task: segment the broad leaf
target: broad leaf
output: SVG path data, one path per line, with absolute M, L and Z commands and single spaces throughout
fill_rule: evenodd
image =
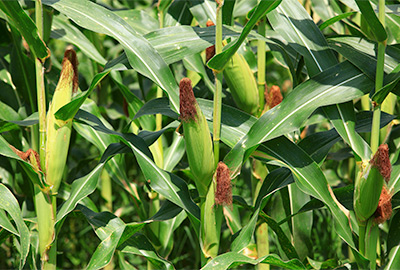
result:
M 6 210 L 10 215 L 14 221 L 17 227 L 18 232 L 20 241 L 20 256 L 21 256 L 19 269 L 20 268 L 21 270 L 24 265 L 27 258 L 30 246 L 30 233 L 28 229 L 23 220 L 22 213 L 17 200 L 7 187 L 0 183 L 0 209 Z
M 362 14 L 365 18 L 366 23 L 368 24 L 372 31 L 372 33 L 376 41 L 382 42 L 387 39 L 387 34 L 385 29 L 381 22 L 380 22 L 373 9 L 369 0 L 368 1 L 362 0 L 355 0 L 357 5 L 359 8 Z
M 130 63 L 137 71 L 149 78 L 167 92 L 171 101 L 173 108 L 177 111 L 179 107 L 178 87 L 170 69 L 154 48 L 149 43 L 146 39 L 136 33 L 133 28 L 117 15 L 103 7 L 90 1 L 72 0 L 46 0 L 42 3 L 49 5 L 62 13 L 79 25 L 83 27 L 98 33 L 104 33 L 118 40 L 124 48 Z
M 22 35 L 30 47 L 35 56 L 43 60 L 50 56 L 50 52 L 43 41 L 40 37 L 37 29 L 35 24 L 32 20 L 22 8 L 18 1 L 12 1 L 2 0 L 0 3 L 0 9 L 6 14 L 8 19 L 10 23 L 14 25 Z
M 264 0 L 259 3 L 256 9 L 253 13 L 250 19 L 246 24 L 241 34 L 237 40 L 233 44 L 229 44 L 227 49 L 221 53 L 215 56 L 208 62 L 208 66 L 213 69 L 218 70 L 222 70 L 231 57 L 234 55 L 244 41 L 247 36 L 256 23 L 264 16 L 269 12 L 273 10 L 280 4 L 282 0 Z
M 233 252 L 227 252 L 215 258 L 206 264 L 201 270 L 223 270 L 237 266 L 243 264 L 249 264 L 256 265 L 262 263 L 268 264 L 286 269 L 306 269 L 304 265 L 297 259 L 294 259 L 289 261 L 285 261 L 280 258 L 274 254 L 266 256 L 256 260 L 248 257 L 244 255 Z

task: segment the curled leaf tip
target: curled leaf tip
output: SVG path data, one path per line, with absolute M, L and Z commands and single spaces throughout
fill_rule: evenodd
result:
M 374 214 L 375 218 L 375 222 L 379 224 L 383 223 L 390 218 L 392 214 L 392 210 L 391 197 L 392 197 L 385 186 L 383 186 L 381 194 L 379 199 L 379 203 L 377 208 Z
M 78 63 L 79 65 L 77 58 L 76 53 L 72 48 L 68 48 L 65 52 L 62 64 L 62 68 L 61 77 L 66 76 L 68 76 L 72 71 L 73 73 L 73 93 L 77 92 L 78 86 Z
M 216 174 L 216 181 L 217 183 L 215 195 L 215 204 L 218 205 L 231 205 L 232 203 L 232 193 L 231 180 L 230 173 L 229 169 L 225 163 L 221 162 L 219 162 L 217 167 Z
M 197 113 L 196 104 L 196 99 L 195 99 L 191 83 L 191 80 L 188 78 L 183 78 L 180 82 L 179 86 L 180 92 L 180 119 L 186 122 L 197 119 L 196 118 Z
M 373 157 L 370 162 L 372 166 L 376 167 L 384 178 L 387 183 L 390 179 L 392 170 L 390 161 L 389 156 L 389 152 L 388 145 L 386 144 L 381 144 Z
M 273 85 L 273 86 L 269 88 L 270 87 L 265 86 L 265 93 L 264 93 L 266 101 L 266 105 L 267 105 L 269 109 L 271 109 L 281 103 L 283 99 L 280 88 L 279 86 Z

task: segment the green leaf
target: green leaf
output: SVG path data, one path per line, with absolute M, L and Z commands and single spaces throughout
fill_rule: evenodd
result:
M 19 236 L 19 234 L 18 232 L 12 224 L 6 214 L 4 210 L 2 209 L 0 209 L 0 228 L 1 226 L 3 230 L 4 229 L 14 234 L 15 235 Z
M 182 136 L 176 132 L 174 132 L 174 133 L 171 145 L 166 149 L 164 151 L 164 170 L 170 172 L 172 171 L 182 158 L 186 151 L 185 150 L 185 145 L 184 141 L 183 136 Z
M 384 27 L 379 20 L 374 11 L 369 0 L 355 0 L 356 3 L 365 19 L 366 22 L 371 29 L 374 37 L 376 41 L 381 42 L 382 42 L 387 39 L 387 35 L 386 31 Z
M 18 1 L 12 1 L 2 0 L 0 3 L 0 8 L 7 16 L 8 20 L 13 26 L 17 28 L 24 38 L 30 47 L 35 56 L 43 60 L 50 56 L 50 52 L 43 41 L 40 37 L 37 29 L 35 24 L 32 20 L 22 8 Z
M 281 104 L 268 111 L 253 125 L 245 138 L 239 143 L 241 148 L 249 149 L 267 140 L 286 134 L 299 128 L 311 113 L 318 107 L 338 103 L 345 102 L 361 96 L 372 87 L 373 83 L 368 78 L 347 62 L 343 62 L 329 69 L 301 84 L 297 87 L 283 100 Z
M 234 0 L 224 0 L 224 3 L 222 9 L 222 23 L 229 26 L 233 25 L 233 18 L 234 20 L 233 12 L 235 5 L 236 1 Z
M 259 150 L 277 159 L 277 162 L 290 169 L 291 170 L 296 181 L 297 186 L 304 192 L 322 201 L 330 210 L 337 224 L 336 229 L 341 238 L 348 243 L 351 247 L 355 248 L 352 237 L 352 232 L 349 226 L 347 217 L 343 208 L 334 196 L 323 173 L 319 167 L 309 156 L 293 143 L 283 136 L 269 141 L 259 147 Z
M 92 43 L 78 28 L 74 26 L 62 15 L 57 15 L 59 16 L 54 16 L 52 23 L 52 28 L 51 37 L 57 39 L 76 45 L 83 53 L 98 63 L 103 65 L 107 62 Z
M 289 0 L 287 1 L 282 1 L 280 6 L 268 15 L 268 18 L 274 30 L 278 33 L 299 53 L 304 56 L 308 72 L 311 77 L 337 64 L 337 61 L 334 55 L 328 48 L 326 40 L 321 32 L 302 5 L 297 0 Z
M 65 121 L 71 120 L 75 116 L 79 109 L 91 93 L 104 77 L 106 77 L 110 71 L 105 71 L 99 73 L 94 77 L 88 90 L 80 94 L 67 104 L 62 107 L 55 113 L 55 117 L 58 119 Z
M 319 26 L 320 30 L 322 30 L 329 26 L 330 26 L 335 23 L 343 19 L 351 16 L 355 14 L 356 12 L 352 11 L 354 12 L 348 12 L 341 14 L 340 14 L 329 19 L 324 22 L 320 25 Z
M 187 1 L 190 5 L 190 11 L 198 22 L 202 27 L 205 27 L 208 20 L 210 20 L 215 23 L 216 21 L 216 4 L 214 1 L 210 0 L 198 0 L 194 1 Z
M 123 84 L 123 81 L 120 75 L 117 71 L 113 70 L 111 72 L 111 77 L 118 87 L 125 99 L 128 104 L 129 119 L 130 118 L 132 118 L 140 109 L 143 105 L 144 104 L 142 100 L 141 100 L 130 91 L 128 87 Z M 154 130 L 155 126 L 155 121 L 154 117 L 152 117 L 146 116 L 148 117 L 144 117 L 140 118 L 136 121 L 138 126 L 142 127 L 142 129 L 149 130 Z
M 82 136 L 93 144 L 99 149 L 100 153 L 102 153 L 106 150 L 107 146 L 113 143 L 120 142 L 117 138 L 111 136 L 111 135 L 100 132 L 87 125 L 83 125 L 75 121 L 73 124 L 75 130 Z M 135 183 L 127 183 L 126 181 L 127 177 L 125 172 L 124 159 L 115 156 L 110 159 L 105 166 L 105 168 L 114 181 L 126 190 L 138 201 L 139 201 L 134 191 L 129 187 Z M 111 125 L 108 124 L 106 120 L 102 117 L 98 108 L 94 102 L 88 99 L 82 107 L 82 109 L 87 111 L 95 115 L 101 119 L 102 123 L 106 124 L 108 128 L 112 129 Z
M 175 111 L 178 111 L 179 105 L 178 86 L 171 71 L 165 62 L 153 47 L 149 43 L 146 39 L 136 33 L 132 27 L 114 13 L 99 5 L 90 1 L 72 0 L 61 0 L 57 1 L 51 0 L 45 0 L 43 3 L 52 7 L 59 11 L 71 19 L 80 26 L 98 33 L 103 33 L 115 38 L 124 48 L 129 60 L 130 65 L 136 69 L 140 73 L 149 78 L 162 88 L 168 95 Z
M 8 212 L 14 221 L 17 227 L 18 232 L 20 241 L 20 256 L 21 256 L 19 269 L 22 269 L 26 261 L 29 252 L 30 242 L 30 232 L 25 224 L 22 216 L 22 212 L 19 206 L 18 202 L 14 196 L 7 187 L 0 183 L 0 209 L 4 209 Z
M 389 259 L 384 269 L 387 270 L 400 268 L 400 245 L 397 245 L 397 246 L 391 249 L 389 253 Z
M 250 19 L 246 24 L 241 34 L 237 40 L 233 44 L 229 44 L 228 48 L 221 53 L 215 56 L 208 62 L 208 66 L 213 69 L 218 70 L 222 70 L 231 57 L 235 54 L 256 23 L 266 14 L 274 9 L 280 4 L 282 0 L 264 0 L 259 3 L 256 9 L 253 13 Z
M 117 10 L 113 11 L 114 13 L 126 21 L 138 34 L 143 35 L 144 35 L 154 30 L 159 28 L 159 22 L 143 10 L 134 10 L 130 9 L 128 10 Z
M 353 150 L 356 154 L 364 160 L 368 160 L 371 158 L 372 152 L 369 146 L 365 141 L 355 130 L 355 118 L 353 102 L 351 101 L 345 103 L 333 105 L 323 109 L 334 125 L 337 131 L 343 139 Z
M 376 78 L 375 77 L 376 63 L 377 62 L 375 54 L 376 44 L 357 37 L 334 37 L 329 39 L 329 46 L 349 60 L 353 64 L 356 66 L 372 79 Z M 386 49 L 384 69 L 385 73 L 389 73 L 393 71 L 398 65 L 400 61 L 398 55 L 399 53 L 397 48 L 388 45 Z
M 148 102 L 145 103 L 135 115 L 133 119 L 137 119 L 142 116 L 146 115 L 157 114 L 161 114 L 169 117 L 173 119 L 178 119 L 179 115 L 171 109 L 169 100 L 165 98 L 156 98 L 158 99 L 153 99 Z
M 294 259 L 289 261 L 284 261 L 275 254 L 269 255 L 256 260 L 250 258 L 242 254 L 239 254 L 235 252 L 228 252 L 223 254 L 222 254 L 212 260 L 205 265 L 201 270 L 223 270 L 244 264 L 248 264 L 257 265 L 261 263 L 269 264 L 275 266 L 280 267 L 284 269 L 306 269 L 302 263 L 298 259 Z
M 56 223 L 60 222 L 66 215 L 73 211 L 79 202 L 92 193 L 93 193 L 97 186 L 100 175 L 105 163 L 100 163 L 87 175 L 75 180 L 72 184 L 69 198 L 62 204 L 60 209 L 57 213 Z
M 398 96 L 400 95 L 400 91 L 398 85 L 398 84 L 400 80 L 400 63 L 391 73 L 384 77 L 384 85 L 380 90 L 376 91 L 374 95 L 372 96 L 372 100 L 376 102 L 378 104 L 382 104 L 383 102 L 389 94 L 391 92 L 392 92 Z
M 38 185 L 41 189 L 45 189 L 47 188 L 47 184 L 45 182 L 44 176 L 42 172 L 40 172 L 40 176 L 30 163 L 21 159 L 11 148 L 9 143 L 1 136 L 0 137 L 0 155 L 10 158 L 18 160 L 21 164 L 23 168 L 30 178 L 33 183 Z
M 392 169 L 391 176 L 390 180 L 388 184 L 388 189 L 390 193 L 394 195 L 400 191 L 400 163 L 399 161 L 392 165 Z M 397 154 L 400 150 L 398 149 L 397 149 Z
M 84 214 L 90 224 L 95 228 L 95 232 L 102 242 L 97 247 L 88 264 L 87 269 L 98 269 L 102 268 L 108 264 L 112 258 L 116 248 L 119 244 L 123 244 L 129 237 L 143 228 L 144 224 L 133 224 L 129 225 L 129 229 L 126 230 L 128 226 L 119 218 L 111 213 L 108 212 L 96 213 L 83 206 L 79 206 L 79 210 Z M 126 231 L 129 234 L 123 237 L 123 235 Z M 120 243 L 120 241 L 125 238 L 125 240 Z
M 142 234 L 139 233 L 134 235 L 128 240 L 117 248 L 122 252 L 128 254 L 132 254 L 144 257 L 157 269 L 174 269 L 173 265 L 169 262 L 159 256 L 154 248 L 146 237 Z
M 303 259 L 311 253 L 308 247 L 310 246 L 311 241 L 310 237 L 313 223 L 313 212 L 307 212 L 305 213 L 301 213 L 297 215 L 292 217 L 289 226 L 291 226 L 292 236 L 292 242 L 299 259 Z M 290 211 L 292 214 L 297 212 L 304 205 L 310 201 L 310 196 L 302 191 L 295 185 L 288 185 L 288 191 L 290 198 Z M 281 247 L 284 249 L 287 247 L 280 243 Z
M 163 12 L 167 11 L 169 7 L 173 1 L 174 0 L 159 0 L 157 6 L 157 7 L 159 11 L 159 12 Z
M 175 175 L 167 172 L 159 168 L 154 162 L 151 157 L 151 153 L 141 138 L 133 134 L 122 134 L 106 128 L 97 117 L 84 111 L 79 111 L 75 118 L 79 121 L 94 128 L 96 130 L 110 134 L 115 136 L 130 148 L 133 152 L 138 162 L 141 169 L 152 188 L 167 199 L 181 207 L 187 211 L 189 216 L 194 223 L 198 222 L 200 214 L 198 206 L 191 199 L 187 185 L 182 179 Z
M 213 94 L 214 92 L 214 85 L 211 81 L 208 76 L 205 68 L 200 54 L 198 53 L 199 54 L 194 54 L 190 56 L 188 56 L 183 59 L 183 63 L 185 67 L 187 70 L 191 70 L 197 72 L 204 81 L 204 82 L 208 88 Z
M 294 247 L 291 242 L 287 237 L 285 233 L 277 222 L 267 215 L 262 211 L 261 210 L 260 216 L 269 226 L 275 233 L 276 234 L 281 247 L 289 259 L 299 259 L 299 257 Z

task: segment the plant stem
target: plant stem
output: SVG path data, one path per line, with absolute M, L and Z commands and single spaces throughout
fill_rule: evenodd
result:
M 366 226 L 363 222 L 363 224 L 359 223 L 359 251 L 363 256 L 365 253 L 365 238 Z
M 360 226 L 360 253 L 364 255 L 370 260 L 370 265 L 371 269 L 376 269 L 376 251 L 377 243 L 379 236 L 379 229 L 372 222 L 370 217 L 368 224 L 367 231 L 363 230 Z M 385 52 L 386 46 L 386 40 L 378 43 L 377 64 L 376 70 L 375 87 L 375 91 L 377 92 L 381 89 L 383 85 Z M 380 104 L 377 104 L 372 107 L 374 107 L 372 127 L 371 136 L 371 147 L 372 153 L 376 152 L 379 146 L 380 136 L 380 128 L 381 106 Z M 378 17 L 384 28 L 385 26 L 385 0 L 379 0 L 379 13 Z M 378 190 L 376 191 L 380 193 L 382 191 Z M 365 236 L 368 231 L 368 237 Z M 373 234 L 369 233 L 373 230 Z
M 384 67 L 385 53 L 386 45 L 386 41 L 378 43 L 377 65 L 376 69 L 375 92 L 379 91 L 383 87 Z M 379 144 L 379 138 L 380 120 L 381 108 L 379 103 L 374 107 L 373 120 L 371 136 L 371 147 L 372 153 L 375 153 L 378 148 Z M 385 6 L 385 0 L 379 0 L 379 19 L 383 26 L 385 26 L 385 16 L 384 12 Z
M 39 250 L 42 262 L 42 269 L 56 269 L 56 256 L 55 227 L 54 229 L 56 212 L 56 197 L 43 192 L 39 188 L 35 186 L 35 193 L 34 198 L 38 221 L 39 241 Z M 44 70 L 43 63 L 35 55 L 36 82 L 38 103 L 39 125 L 39 148 L 40 164 L 43 172 L 45 172 L 46 140 L 46 101 L 44 79 Z M 40 37 L 43 37 L 43 12 L 41 0 L 36 0 L 35 5 L 35 18 L 38 31 Z
M 220 136 L 221 120 L 222 98 L 222 82 L 223 76 L 222 72 L 215 72 L 215 77 L 216 77 L 214 98 L 213 119 L 213 139 L 215 167 L 216 167 L 219 161 L 219 146 Z M 217 1 L 218 5 L 216 15 L 216 25 L 215 48 L 215 53 L 218 54 L 222 52 L 222 8 L 223 2 Z
M 42 168 L 45 168 L 45 154 L 46 148 L 45 150 L 46 138 L 46 101 L 44 81 L 44 68 L 42 62 L 37 58 L 35 58 L 36 76 L 37 97 L 38 101 L 39 125 L 39 134 L 40 132 L 39 139 L 40 140 L 39 147 L 39 153 L 41 165 Z M 35 13 L 36 25 L 38 29 L 39 36 L 43 37 L 43 13 L 41 0 L 36 0 L 35 5 Z
M 264 96 L 266 80 L 265 78 L 266 68 L 266 46 L 265 41 L 259 39 L 257 47 L 258 70 L 257 76 L 258 80 L 259 100 L 259 106 L 258 117 L 262 114 L 264 107 L 265 100 Z M 258 28 L 258 33 L 262 36 L 264 37 L 266 32 L 266 23 L 265 18 L 264 18 L 260 20 Z

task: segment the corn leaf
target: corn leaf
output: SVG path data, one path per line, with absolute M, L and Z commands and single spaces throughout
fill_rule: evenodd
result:
M 20 249 L 20 264 L 19 268 L 22 269 L 26 261 L 29 252 L 30 244 L 30 233 L 27 227 L 24 222 L 20 208 L 18 202 L 14 196 L 6 186 L 0 183 L 0 209 L 7 211 L 14 221 L 17 227 L 18 232 L 21 246 Z
M 12 1 L 2 0 L 0 3 L 0 8 L 7 16 L 8 20 L 13 26 L 17 28 L 24 38 L 30 47 L 35 56 L 43 60 L 50 56 L 50 52 L 43 41 L 40 37 L 37 29 L 35 24 L 32 20 L 22 8 L 18 1 Z
M 399 267 L 400 265 L 400 214 L 398 211 L 391 219 L 390 225 L 387 237 L 387 245 L 388 255 L 389 253 L 388 261 L 384 269 L 395 269 Z
M 105 65 L 107 61 L 104 58 L 98 51 L 91 41 L 76 27 L 71 24 L 65 16 L 58 15 L 53 18 L 52 27 L 51 37 L 57 39 L 76 45 L 83 53 L 100 64 Z
M 364 160 L 368 160 L 371 158 L 372 152 L 369 146 L 365 141 L 355 130 L 355 115 L 353 103 L 350 101 L 345 103 L 333 105 L 336 109 L 332 109 L 332 107 L 325 108 L 324 110 L 327 115 L 328 116 L 338 132 L 346 143 L 351 147 L 356 154 Z
M 110 144 L 120 142 L 117 138 L 112 137 L 111 135 L 96 131 L 96 130 L 89 126 L 88 126 L 75 122 L 73 124 L 75 130 L 82 136 L 96 146 L 102 154 Z M 130 187 L 126 181 L 127 177 L 125 172 L 124 159 L 115 156 L 111 158 L 105 166 L 106 170 L 115 182 L 128 191 L 131 195 L 136 197 L 136 194 L 130 189 L 126 187 Z M 99 110 L 94 102 L 88 99 L 82 107 L 85 110 L 95 115 L 100 118 L 102 118 Z M 107 124 L 110 129 L 112 127 L 107 123 L 105 119 L 101 119 L 103 123 Z
M 273 10 L 280 4 L 282 0 L 264 0 L 266 1 L 261 1 L 258 5 L 256 9 L 253 13 L 250 19 L 246 24 L 241 34 L 237 40 L 233 44 L 229 44 L 228 48 L 221 53 L 215 56 L 208 62 L 208 66 L 213 69 L 218 70 L 222 70 L 231 57 L 235 54 L 250 32 L 251 30 L 259 20 L 269 12 Z
M 373 9 L 369 0 L 368 1 L 362 0 L 355 0 L 356 3 L 365 19 L 366 23 L 368 24 L 372 31 L 373 37 L 374 35 L 375 40 L 381 42 L 387 39 L 387 35 L 386 31 L 384 27 L 376 15 L 374 10 Z
M 242 264 L 246 264 L 257 265 L 261 263 L 268 264 L 286 269 L 306 269 L 304 265 L 297 259 L 286 261 L 283 260 L 274 254 L 265 256 L 260 258 L 256 260 L 248 257 L 242 254 L 239 254 L 235 252 L 227 252 L 215 258 L 206 264 L 201 270 L 223 270 L 235 267 Z
M 338 63 L 333 53 L 329 50 L 328 45 L 323 35 L 302 5 L 298 1 L 292 0 L 288 1 L 283 1 L 275 10 L 268 14 L 268 18 L 274 30 L 278 33 L 299 53 L 304 56 L 308 72 L 311 77 Z
M 143 257 L 143 256 L 157 269 L 174 269 L 172 263 L 159 256 L 147 237 L 139 233 L 134 235 L 124 243 L 117 248 L 123 253 L 137 255 Z
M 291 170 L 296 181 L 297 186 L 304 192 L 322 201 L 330 210 L 337 224 L 335 227 L 338 233 L 351 247 L 355 249 L 355 246 L 352 237 L 352 232 L 349 226 L 347 217 L 340 207 L 340 205 L 334 197 L 323 173 L 319 167 L 309 156 L 293 143 L 283 136 L 267 142 L 262 145 L 259 150 L 278 159 L 278 163 L 280 163 Z
M 149 43 L 146 39 L 136 33 L 133 28 L 117 15 L 103 7 L 90 1 L 72 0 L 61 0 L 57 1 L 51 0 L 45 0 L 43 3 L 52 7 L 64 14 L 80 26 L 96 32 L 106 34 L 118 40 L 124 48 L 130 63 L 136 70 L 153 81 L 163 89 L 169 96 L 174 109 L 177 111 L 179 107 L 178 87 L 170 69 L 154 48 Z
M 10 144 L 1 136 L 0 137 L 0 155 L 10 158 L 18 160 L 21 164 L 23 168 L 33 183 L 38 185 L 41 189 L 46 189 L 47 185 L 45 181 L 43 173 L 38 174 L 32 165 L 28 162 L 23 160 L 10 148 Z
M 84 214 L 88 221 L 94 228 L 97 235 L 100 238 L 101 242 L 96 249 L 91 258 L 86 269 L 98 269 L 102 268 L 108 264 L 112 258 L 117 247 L 117 246 L 122 244 L 134 234 L 143 228 L 144 224 L 142 223 L 125 224 L 121 219 L 109 212 L 96 213 L 83 206 L 79 206 L 79 210 Z
M 210 0 L 198 0 L 194 1 L 189 1 L 190 7 L 190 11 L 202 27 L 206 27 L 206 22 L 210 19 L 211 21 L 215 23 L 216 21 L 216 4 L 214 1 Z
M 111 130 L 105 127 L 97 117 L 84 111 L 79 111 L 75 118 L 79 121 L 94 128 L 96 130 L 115 136 L 132 150 L 145 176 L 149 181 L 150 186 L 156 191 L 172 202 L 186 210 L 192 221 L 196 223 L 200 215 L 198 206 L 191 199 L 187 185 L 182 179 L 175 175 L 167 172 L 159 168 L 153 161 L 149 150 L 141 138 L 133 134 L 122 134 Z
M 17 236 L 19 236 L 19 234 L 17 230 L 10 221 L 5 212 L 3 209 L 0 209 L 0 226 L 4 229 Z
M 108 70 L 107 70 L 97 74 L 93 79 L 90 86 L 87 91 L 84 92 L 77 96 L 71 101 L 67 104 L 62 107 L 55 113 L 55 117 L 58 119 L 65 121 L 71 120 L 75 115 L 78 111 L 81 106 L 85 101 L 98 84 L 100 83 L 102 79 L 107 76 L 110 71 Z

